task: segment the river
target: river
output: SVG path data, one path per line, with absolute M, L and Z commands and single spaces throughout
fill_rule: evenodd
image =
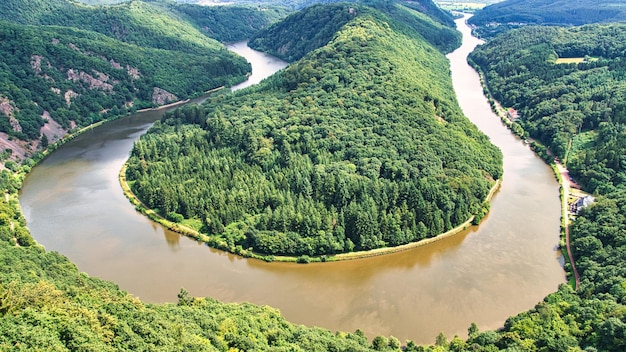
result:
M 134 142 L 162 112 L 150 111 L 112 122 L 81 135 L 58 149 L 32 170 L 25 181 L 19 198 L 33 237 L 47 248 L 67 255 L 83 272 L 115 282 L 124 290 L 148 302 L 173 302 L 182 286 L 195 296 L 208 296 L 227 302 L 247 301 L 278 308 L 290 322 L 345 331 L 360 329 L 369 336 L 392 335 L 402 340 L 411 339 L 418 343 L 433 343 L 437 334 L 443 331 L 450 339 L 456 334 L 464 336 L 470 324 L 475 321 L 481 330 L 500 327 L 507 317 L 532 307 L 565 280 L 558 247 L 560 207 L 558 185 L 550 169 L 521 142 L 511 135 L 491 111 L 476 74 L 466 63 L 465 57 L 479 41 L 471 37 L 462 20 L 457 25 L 464 34 L 463 47 L 449 55 L 454 85 L 460 103 L 467 116 L 483 130 L 504 153 L 504 183 L 492 202 L 491 212 L 481 225 L 452 237 L 410 251 L 362 260 L 302 265 L 285 263 L 270 263 L 242 258 L 216 250 L 166 230 L 137 213 L 122 193 L 116 177 Z M 265 54 L 255 64 L 271 61 Z

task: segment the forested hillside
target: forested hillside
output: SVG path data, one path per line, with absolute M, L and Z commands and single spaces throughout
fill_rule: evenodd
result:
M 224 43 L 233 42 L 249 39 L 259 31 L 267 27 L 271 24 L 286 16 L 286 10 L 277 7 L 267 8 L 228 6 L 203 6 L 191 4 L 169 4 L 169 8 L 188 17 L 191 23 L 195 24 L 204 34 L 219 41 Z
M 87 6 L 64 0 L 6 0 L 0 7 L 0 18 L 17 23 L 35 25 L 52 25 L 76 28 L 97 32 L 113 38 L 140 46 L 197 53 L 209 49 L 223 49 L 222 45 L 201 33 L 199 28 L 186 21 L 182 20 L 181 15 L 171 10 L 162 2 L 149 2 L 136 0 L 113 6 Z
M 333 40 L 256 87 L 237 94 L 218 98 L 201 107 L 192 107 L 169 114 L 134 146 L 127 173 L 133 190 L 145 203 L 173 221 L 194 220 L 203 232 L 213 236 L 211 244 L 242 254 L 248 249 L 269 255 L 316 256 L 398 245 L 434 236 L 461 224 L 475 214 L 484 214 L 484 198 L 502 173 L 501 154 L 462 114 L 453 95 L 448 64 L 443 54 L 421 38 L 410 37 L 393 30 L 392 20 L 361 7 L 339 5 L 306 9 L 322 16 L 323 10 L 330 12 L 325 18 L 332 18 L 338 10 L 344 11 L 353 18 L 337 32 Z M 292 36 L 299 38 L 298 27 L 293 27 Z
M 509 319 L 500 334 L 490 333 L 480 339 L 501 348 L 520 348 L 524 350 L 565 350 L 575 348 L 603 351 L 621 351 L 626 349 L 626 272 L 624 268 L 626 248 L 626 129 L 624 97 L 626 87 L 624 79 L 626 72 L 623 54 L 626 49 L 626 24 L 608 24 L 572 28 L 538 27 L 526 28 L 501 35 L 475 51 L 471 56 L 471 61 L 484 72 L 490 91 L 504 106 L 518 109 L 520 116 L 516 123 L 523 132 L 545 144 L 567 165 L 572 175 L 584 188 L 597 196 L 596 202 L 581 212 L 570 228 L 573 255 L 581 278 L 581 288 L 575 292 L 564 286 L 557 293 L 550 295 L 533 310 Z
M 562 25 L 566 26 L 599 23 L 619 22 L 626 20 L 626 2 L 619 0 L 579 0 L 575 1 L 567 0 L 506 0 L 486 7 L 477 12 L 468 22 L 479 27 L 477 31 L 481 36 L 488 37 L 510 29 L 528 25 Z
M 96 33 L 61 27 L 19 25 L 0 21 L 0 55 L 4 58 L 0 64 L 0 107 L 0 132 L 23 141 L 36 141 L 29 149 L 29 153 L 35 150 L 37 141 L 41 141 L 43 147 L 61 137 L 70 129 L 87 125 L 137 108 L 155 106 L 194 95 L 213 88 L 241 81 L 250 69 L 249 64 L 243 59 L 225 50 L 208 49 L 194 53 L 140 47 L 118 41 Z M 13 147 L 15 154 L 22 153 L 4 138 L 7 148 Z
M 470 59 L 484 71 L 489 87 L 496 100 L 519 111 L 520 118 L 516 121 L 530 137 L 538 139 L 560 158 L 567 162 L 571 172 L 589 191 L 604 193 L 624 181 L 623 171 L 626 166 L 623 157 L 626 153 L 623 127 L 625 120 L 624 101 L 626 66 L 623 54 L 626 49 L 626 26 L 622 24 L 592 25 L 574 28 L 534 27 L 503 34 L 471 54 Z
M 66 134 L 69 130 L 87 125 L 140 108 L 156 106 L 197 95 L 209 89 L 242 81 L 251 68 L 245 60 L 227 51 L 217 40 L 227 41 L 244 39 L 283 16 L 283 11 L 237 7 L 207 7 L 160 1 L 133 1 L 111 6 L 91 6 L 65 0 L 6 0 L 0 4 L 0 23 L 0 54 L 3 58 L 1 63 L 0 114 L 0 133 L 5 133 L 0 140 L 0 149 L 8 152 L 0 154 L 0 160 L 23 160 Z
M 250 41 L 249 45 L 255 49 L 267 52 L 291 62 L 298 60 L 311 51 L 327 44 L 333 37 L 337 30 L 349 21 L 357 14 L 352 5 L 345 3 L 313 6 L 304 11 L 297 12 L 279 23 L 265 30 L 258 32 Z M 380 16 L 381 12 L 387 15 L 392 21 L 387 21 L 395 31 L 411 36 L 420 36 L 446 53 L 460 46 L 460 33 L 454 29 L 454 23 L 451 15 L 438 9 L 430 0 L 415 2 L 370 0 L 372 1 L 353 1 L 356 3 L 369 5 L 369 7 L 360 7 L 361 11 L 366 12 L 374 16 Z M 294 31 L 300 36 L 293 36 Z M 332 7 L 335 11 L 328 11 Z M 370 11 L 374 8 L 379 11 Z

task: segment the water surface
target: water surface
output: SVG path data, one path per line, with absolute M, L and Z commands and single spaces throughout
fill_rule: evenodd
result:
M 411 339 L 419 343 L 433 343 L 438 332 L 444 332 L 450 338 L 455 334 L 464 335 L 472 322 L 476 322 L 481 330 L 500 327 L 507 317 L 532 307 L 565 280 L 558 251 L 560 205 L 558 187 L 551 170 L 522 143 L 511 135 L 491 111 L 475 72 L 466 63 L 466 56 L 479 41 L 469 36 L 469 29 L 459 20 L 458 24 L 464 35 L 463 46 L 450 55 L 454 86 L 465 114 L 485 132 L 504 153 L 504 181 L 500 191 L 493 200 L 490 214 L 481 225 L 458 235 L 414 250 L 373 258 L 342 262 L 303 265 L 265 262 L 241 258 L 213 249 L 168 231 L 137 213 L 124 196 L 117 180 L 117 175 L 135 141 L 162 112 L 151 111 L 112 122 L 80 136 L 53 153 L 34 169 L 25 181 L 20 199 L 31 233 L 38 242 L 69 257 L 83 272 L 116 282 L 123 289 L 149 302 L 174 302 L 181 286 L 196 296 L 208 296 L 227 302 L 247 301 L 279 308 L 290 322 L 345 331 L 363 330 L 368 336 L 393 335 L 402 340 Z M 252 58 L 254 65 L 276 60 L 264 55 Z

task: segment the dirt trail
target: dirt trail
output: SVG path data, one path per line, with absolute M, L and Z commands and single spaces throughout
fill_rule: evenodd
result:
M 562 215 L 564 218 L 565 231 L 566 245 L 569 259 L 575 279 L 575 289 L 578 290 L 580 283 L 580 276 L 576 268 L 570 245 L 569 226 L 568 200 L 570 195 L 571 189 L 573 182 L 570 177 L 567 168 L 558 161 L 556 159 L 555 162 L 558 172 L 560 173 L 561 185 L 563 189 L 562 210 Z

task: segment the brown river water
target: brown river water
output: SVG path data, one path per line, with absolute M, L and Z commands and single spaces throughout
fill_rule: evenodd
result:
M 481 225 L 452 237 L 409 251 L 361 260 L 303 265 L 249 260 L 219 251 L 168 231 L 139 214 L 123 195 L 117 176 L 135 141 L 163 111 L 139 113 L 110 123 L 83 134 L 58 149 L 32 170 L 25 182 L 19 199 L 33 237 L 46 248 L 66 255 L 84 272 L 116 283 L 124 290 L 148 302 L 174 302 L 181 286 L 196 296 L 209 296 L 225 302 L 249 302 L 278 308 L 290 322 L 344 331 L 362 330 L 369 336 L 392 335 L 402 340 L 411 339 L 418 343 L 433 343 L 437 334 L 443 331 L 450 339 L 456 334 L 463 337 L 472 321 L 482 330 L 501 327 L 507 317 L 532 307 L 566 280 L 558 250 L 560 208 L 558 185 L 550 169 L 520 141 L 510 134 L 491 111 L 476 74 L 466 63 L 466 55 L 480 42 L 472 36 L 461 19 L 457 24 L 464 35 L 463 46 L 449 56 L 455 90 L 464 112 L 504 153 L 504 183 L 492 202 L 491 212 Z M 277 59 L 248 50 L 241 42 L 232 47 L 258 66 L 252 70 L 268 75 L 286 65 Z

